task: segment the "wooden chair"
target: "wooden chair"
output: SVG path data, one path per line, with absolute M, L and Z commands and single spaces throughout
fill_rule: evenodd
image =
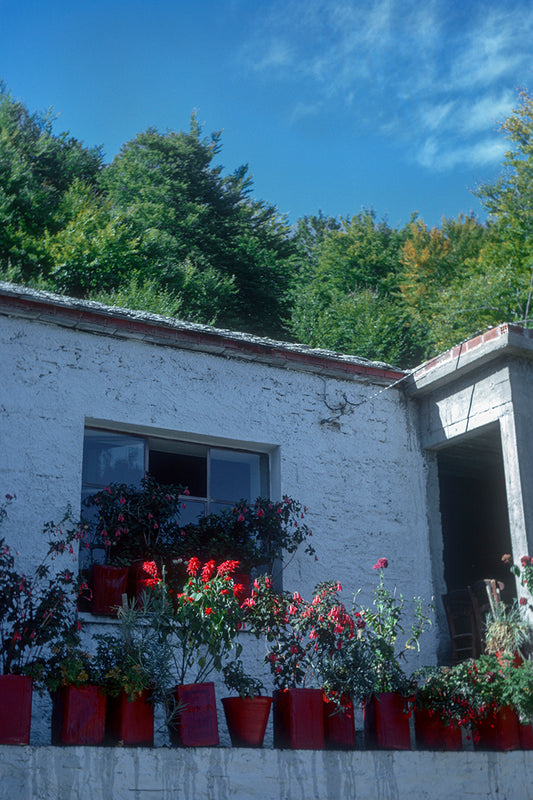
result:
M 475 620 L 476 634 L 477 639 L 476 648 L 479 654 L 483 653 L 485 644 L 485 620 L 488 612 L 497 604 L 501 602 L 501 592 L 504 587 L 504 583 L 493 579 L 484 579 L 476 582 L 467 588 L 471 602 Z
M 452 665 L 470 658 L 479 656 L 478 645 L 478 636 L 475 617 L 470 594 L 468 589 L 454 591 L 442 596 L 443 603 L 446 615 L 450 635 L 452 654 Z

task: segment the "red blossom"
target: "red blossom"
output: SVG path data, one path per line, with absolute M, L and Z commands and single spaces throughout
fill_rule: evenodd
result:
M 215 573 L 216 569 L 216 564 L 214 560 L 209 560 L 204 566 L 202 570 L 201 577 L 201 581 L 206 583 L 212 578 Z
M 228 573 L 235 572 L 240 566 L 240 562 L 235 560 L 229 560 L 222 562 L 219 566 L 217 571 L 220 576 L 224 575 Z
M 383 569 L 388 567 L 388 560 L 385 558 L 379 558 L 376 564 L 374 566 L 373 564 L 373 569 Z
M 531 563 L 532 559 L 527 555 L 521 557 L 521 565 L 522 567 L 526 567 Z
M 519 601 L 520 605 L 523 606 L 527 605 L 527 599 L 525 597 L 521 597 Z
M 187 573 L 191 576 L 196 576 L 201 565 L 200 560 L 196 557 L 192 557 L 189 561 L 187 565 Z
M 213 612 L 212 608 L 208 607 L 203 611 L 205 611 L 205 615 L 209 615 L 213 613 Z

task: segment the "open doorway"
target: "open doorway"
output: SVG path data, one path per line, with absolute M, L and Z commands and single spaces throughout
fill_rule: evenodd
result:
M 509 603 L 516 595 L 515 585 L 508 568 L 501 560 L 503 553 L 512 553 L 502 451 L 499 423 L 484 429 L 447 446 L 438 452 L 437 458 L 439 478 L 440 506 L 443 540 L 444 576 L 448 592 L 455 592 L 486 578 L 493 578 L 504 583 L 502 599 Z

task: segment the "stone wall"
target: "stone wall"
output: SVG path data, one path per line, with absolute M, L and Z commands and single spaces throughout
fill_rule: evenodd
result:
M 361 751 L 344 752 L 261 750 L 218 748 L 179 749 L 10 747 L 0 747 L 0 800 L 140 800 L 147 797 L 162 800 L 244 800 L 255 797 L 265 800 L 417 800 L 472 800 L 488 798 L 503 800 L 532 800 L 533 786 L 530 778 L 533 767 L 533 753 L 524 750 L 506 753 L 470 752 L 457 753 Z

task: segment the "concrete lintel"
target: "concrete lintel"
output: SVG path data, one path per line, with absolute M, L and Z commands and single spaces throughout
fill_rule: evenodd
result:
M 405 393 L 411 396 L 420 397 L 458 379 L 468 373 L 499 358 L 512 357 L 533 358 L 533 331 L 510 323 L 504 323 L 456 346 L 416 368 L 404 383 Z

